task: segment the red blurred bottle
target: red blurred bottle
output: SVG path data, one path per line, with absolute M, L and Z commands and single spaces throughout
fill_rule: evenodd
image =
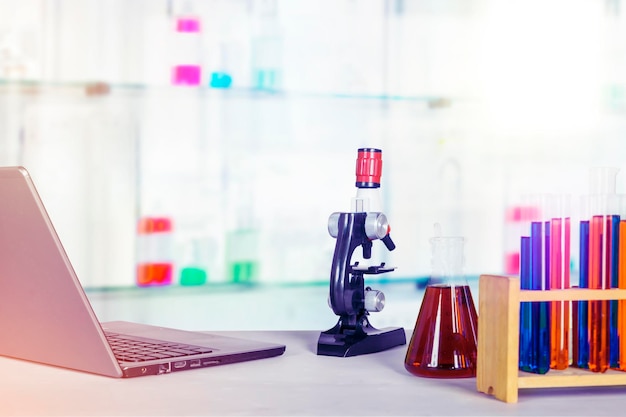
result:
M 137 231 L 138 236 L 136 282 L 138 286 L 170 285 L 172 283 L 173 269 L 173 263 L 171 259 L 172 220 L 165 217 L 144 217 L 139 220 Z

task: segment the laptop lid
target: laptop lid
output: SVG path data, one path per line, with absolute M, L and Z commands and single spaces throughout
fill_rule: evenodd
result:
M 43 205 L 27 170 L 21 167 L 0 167 L 0 333 L 0 354 L 12 357 L 118 377 L 123 374 L 109 346 Z
M 26 169 L 22 167 L 0 167 L 0 335 L 0 355 L 22 359 L 115 377 L 128 377 L 162 373 L 270 357 L 282 354 L 286 347 L 282 345 L 124 322 L 99 323 L 32 181 Z M 201 355 L 191 355 L 189 363 L 180 358 L 149 361 L 141 364 L 120 362 L 116 359 L 103 331 L 103 325 L 107 330 L 144 337 L 211 347 L 211 352 Z

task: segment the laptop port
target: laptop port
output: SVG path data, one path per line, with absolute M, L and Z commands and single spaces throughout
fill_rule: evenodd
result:
M 175 361 L 173 365 L 175 369 L 180 369 L 186 367 L 187 361 Z
M 197 367 L 201 366 L 201 361 L 199 359 L 195 359 L 190 361 L 190 368 Z

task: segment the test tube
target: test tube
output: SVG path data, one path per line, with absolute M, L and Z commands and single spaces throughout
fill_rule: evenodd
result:
M 573 350 L 572 357 L 572 361 L 574 366 L 585 369 L 588 368 L 589 362 L 588 301 L 572 301 L 573 310 L 572 315 L 573 322 L 572 327 L 573 331 L 572 346 Z M 589 220 L 582 219 L 579 225 L 579 288 L 589 288 Z
M 614 233 L 613 229 L 613 206 L 615 199 L 615 179 L 618 169 L 609 167 L 607 168 L 594 168 L 591 172 L 591 193 L 588 198 L 588 213 L 590 213 L 589 240 L 589 288 L 598 289 L 607 289 L 611 287 L 612 247 Z M 594 372 L 605 372 L 611 365 L 610 349 L 611 345 L 611 308 L 615 309 L 609 301 L 603 300 L 589 301 L 589 369 Z
M 618 288 L 619 236 L 620 214 L 612 214 L 607 217 L 606 223 L 607 233 L 606 243 L 607 247 L 607 279 L 609 288 Z M 614 368 L 619 368 L 619 334 L 618 330 L 619 312 L 619 304 L 617 300 L 609 300 L 609 367 Z M 616 209 L 612 206 L 610 213 L 616 213 Z
M 524 371 L 541 374 L 546 373 L 550 367 L 550 349 L 549 302 L 525 302 L 520 305 L 521 311 L 520 326 L 520 356 L 519 367 Z M 544 233 L 544 223 L 541 219 L 544 215 L 544 196 L 535 195 L 525 197 L 530 207 L 534 207 L 538 209 L 530 211 L 526 220 L 528 235 L 521 238 L 520 265 L 520 276 L 522 289 L 541 290 L 549 288 L 545 280 L 547 276 L 544 266 L 547 267 L 549 258 L 547 251 L 548 247 L 543 238 L 549 236 L 549 226 L 546 230 L 548 233 Z
M 520 302 L 520 328 L 519 351 L 519 368 L 524 371 L 529 372 L 533 372 L 533 336 L 533 311 L 531 302 Z M 532 289 L 531 269 L 532 269 L 531 254 L 531 240 L 529 236 L 522 236 L 520 244 L 520 284 L 522 290 L 528 290 Z
M 536 373 L 542 374 L 548 372 L 550 365 L 550 331 L 549 302 L 535 302 L 533 305 L 533 348 L 535 356 L 534 360 Z M 549 253 L 549 247 L 544 244 L 542 237 L 542 227 L 543 225 L 541 221 L 534 221 L 531 225 L 531 249 L 533 290 L 544 290 L 548 288 L 546 281 L 547 276 L 544 272 L 548 269 Z M 544 240 L 549 241 L 547 235 Z M 545 230 L 549 233 L 549 227 Z
M 618 288 L 626 289 L 626 196 L 620 196 L 619 201 L 619 211 L 620 215 L 618 243 Z M 619 344 L 618 369 L 626 372 L 626 300 L 618 300 L 618 311 L 617 334 L 621 342 Z
M 589 302 L 589 327 L 590 347 L 589 370 L 596 372 L 605 372 L 608 368 L 608 306 L 607 302 L 601 300 Z M 603 278 L 603 259 L 602 255 L 603 249 L 602 238 L 604 234 L 604 216 L 600 215 L 593 215 L 590 221 L 589 244 L 589 288 L 598 289 L 606 288 Z
M 546 236 L 547 265 L 546 270 L 549 289 L 565 289 L 570 287 L 570 243 L 571 227 L 569 214 L 570 208 L 570 197 L 566 195 L 553 195 L 547 197 L 547 218 L 551 219 L 547 223 Z M 551 301 L 550 306 L 550 345 L 551 355 L 550 368 L 555 369 L 566 369 L 569 364 L 569 345 L 570 305 L 569 301 Z

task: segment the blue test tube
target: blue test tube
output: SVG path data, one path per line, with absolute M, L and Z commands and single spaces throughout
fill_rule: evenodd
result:
M 577 308 L 574 315 L 575 337 L 573 341 L 573 365 L 577 367 L 587 369 L 589 365 L 589 354 L 588 313 L 588 301 L 574 301 Z M 579 231 L 580 236 L 579 253 L 579 288 L 589 288 L 589 221 L 584 220 L 580 222 Z
M 520 305 L 520 330 L 519 353 L 519 368 L 524 371 L 529 372 L 533 372 L 534 367 L 532 366 L 533 362 L 532 328 L 533 324 L 532 302 L 522 302 Z M 531 258 L 531 241 L 529 236 L 521 237 L 520 254 L 520 286 L 522 290 L 528 290 L 532 289 L 532 284 L 531 269 L 532 265 Z
M 546 373 L 550 368 L 551 355 L 550 334 L 550 302 L 538 302 L 536 303 L 537 314 L 536 321 L 538 324 L 536 330 L 535 346 L 537 354 L 537 373 L 542 374 Z M 541 271 L 541 264 L 544 266 L 543 273 L 539 272 L 536 277 L 533 277 L 534 290 L 546 290 L 551 287 L 548 281 L 550 265 L 550 222 L 546 221 L 544 224 L 545 231 L 544 235 L 543 256 L 541 255 L 542 249 L 541 245 L 533 246 L 533 263 L 537 264 L 536 269 Z M 541 223 L 536 223 L 538 231 L 532 234 L 538 236 L 537 240 L 541 243 Z
M 529 352 L 524 352 L 525 361 L 524 366 L 528 372 L 543 374 L 549 370 L 550 364 L 550 347 L 549 306 L 548 302 L 531 302 L 531 324 L 530 347 Z M 526 248 L 526 250 L 530 249 L 530 265 L 526 265 L 530 270 L 531 290 L 541 290 L 545 288 L 543 280 L 543 259 L 542 222 L 531 222 L 530 248 Z
M 619 249 L 619 233 L 620 215 L 607 216 L 607 227 L 608 231 L 607 240 L 607 244 L 609 271 L 608 270 L 610 288 L 618 288 L 618 271 Z M 619 368 L 619 351 L 618 316 L 618 306 L 619 304 L 617 300 L 611 300 L 609 303 L 609 366 L 612 368 Z

